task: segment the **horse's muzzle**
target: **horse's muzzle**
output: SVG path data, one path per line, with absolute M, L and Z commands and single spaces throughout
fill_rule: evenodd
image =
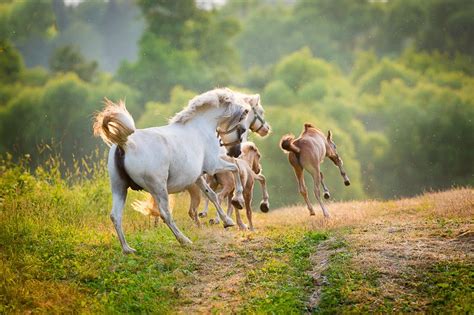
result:
M 240 156 L 241 154 L 241 147 L 240 143 L 231 147 L 227 150 L 227 154 L 228 156 L 236 158 Z

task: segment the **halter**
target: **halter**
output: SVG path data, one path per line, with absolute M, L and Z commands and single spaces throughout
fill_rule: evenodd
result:
M 254 118 L 251 123 L 249 128 L 254 132 L 258 132 L 266 123 L 266 121 L 260 116 L 255 108 L 256 107 L 252 107 L 252 111 L 254 112 Z M 261 122 L 261 123 L 260 127 L 255 130 L 253 128 L 255 127 L 253 127 L 257 120 Z
M 242 142 L 242 138 L 241 137 L 244 132 L 245 134 L 246 129 L 245 128 L 241 126 L 240 122 L 233 127 L 225 131 L 221 131 L 218 127 L 216 130 L 217 134 L 219 138 L 219 142 L 220 146 L 232 146 L 238 144 Z M 235 131 L 237 131 L 237 140 L 233 141 L 234 142 L 224 143 L 222 140 L 222 135 L 226 135 L 231 133 Z

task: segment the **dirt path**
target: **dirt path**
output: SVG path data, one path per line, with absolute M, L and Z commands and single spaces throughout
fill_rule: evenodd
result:
M 254 234 L 213 229 L 207 232 L 205 227 L 202 233 L 208 235 L 200 240 L 193 252 L 193 259 L 197 267 L 188 281 L 181 284 L 183 288 L 179 293 L 183 300 L 182 306 L 178 311 L 183 314 L 209 313 L 214 310 L 225 311 L 225 313 L 234 313 L 243 300 L 240 288 L 245 280 L 247 272 L 259 263 L 258 258 L 253 254 L 263 247 L 264 239 L 261 234 L 255 233 Z M 214 234 L 212 238 L 208 238 L 210 233 Z
M 308 309 L 316 309 L 320 300 L 321 292 L 327 284 L 324 273 L 331 264 L 331 256 L 339 250 L 330 248 L 336 239 L 340 240 L 341 234 L 348 247 L 343 250 L 348 250 L 352 253 L 351 268 L 363 274 L 373 273 L 377 275 L 377 290 L 373 291 L 363 287 L 355 289 L 351 297 L 353 303 L 381 305 L 388 300 L 396 306 L 400 296 L 404 296 L 403 301 L 413 299 L 417 305 L 412 305 L 413 309 L 422 311 L 430 302 L 429 296 L 417 296 L 416 285 L 409 280 L 419 277 L 422 271 L 438 263 L 467 262 L 474 263 L 474 235 L 473 220 L 474 198 L 472 190 L 458 190 L 444 193 L 431 194 L 412 199 L 383 202 L 370 201 L 330 204 L 332 218 L 328 221 L 323 219 L 320 213 L 310 219 L 305 208 L 300 206 L 276 210 L 268 214 L 254 214 L 258 229 L 256 233 L 246 233 L 210 228 L 204 228 L 193 252 L 195 271 L 180 284 L 179 295 L 183 301 L 178 311 L 183 314 L 216 312 L 234 313 L 239 310 L 239 306 L 246 301 L 246 296 L 242 296 L 248 272 L 262 263 L 258 257 L 259 251 L 268 250 L 270 245 L 267 238 L 267 233 L 288 229 L 301 228 L 318 231 L 328 231 L 332 237 L 315 248 L 310 258 L 312 269 L 308 272 L 313 278 L 314 289 L 308 298 Z

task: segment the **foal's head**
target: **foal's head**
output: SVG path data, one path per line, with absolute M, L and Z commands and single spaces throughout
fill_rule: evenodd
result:
M 254 143 L 252 142 L 246 142 L 242 144 L 242 152 L 241 159 L 245 160 L 250 166 L 253 171 L 257 174 L 259 174 L 261 170 L 260 159 L 261 159 L 261 155 L 258 149 Z
M 329 129 L 327 136 L 326 143 L 326 156 L 333 161 L 333 162 L 339 169 L 342 176 L 344 180 L 345 185 L 348 186 L 350 185 L 350 181 L 347 175 L 342 166 L 343 166 L 343 162 L 339 155 L 338 154 L 336 149 L 336 145 L 333 140 L 332 137 L 332 133 Z

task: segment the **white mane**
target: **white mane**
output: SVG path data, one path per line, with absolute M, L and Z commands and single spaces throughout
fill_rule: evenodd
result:
M 211 90 L 194 97 L 190 100 L 188 104 L 185 108 L 170 119 L 169 123 L 184 123 L 193 118 L 198 111 L 200 109 L 207 105 L 207 106 L 220 107 L 221 105 L 225 105 L 229 106 L 229 113 L 231 112 L 231 108 L 234 103 L 235 95 L 233 91 L 227 88 L 219 88 L 217 89 Z

